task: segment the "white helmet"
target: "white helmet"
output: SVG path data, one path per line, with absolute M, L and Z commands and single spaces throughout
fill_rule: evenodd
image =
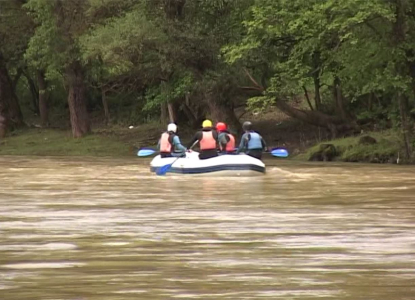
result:
M 173 123 L 169 123 L 171 124 L 168 124 L 167 130 L 168 132 L 172 132 L 176 133 L 177 131 L 177 125 Z

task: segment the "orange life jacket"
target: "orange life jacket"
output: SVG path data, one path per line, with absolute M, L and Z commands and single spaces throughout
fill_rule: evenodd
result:
M 227 134 L 227 135 L 229 138 L 230 139 L 226 146 L 226 149 L 224 149 L 228 152 L 233 152 L 235 149 L 235 139 L 233 135 L 228 133 Z M 220 150 L 223 151 L 222 146 L 220 143 Z
M 200 141 L 200 148 L 202 151 L 205 150 L 211 150 L 216 149 L 216 141 L 214 137 L 213 136 L 213 132 L 211 131 L 203 131 L 202 133 L 203 135 L 201 140 Z
M 171 135 L 167 132 L 166 132 L 162 134 L 160 142 L 160 152 L 165 153 L 171 153 L 173 148 Z

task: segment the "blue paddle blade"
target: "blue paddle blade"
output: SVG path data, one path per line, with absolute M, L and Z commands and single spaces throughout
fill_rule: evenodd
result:
M 156 151 L 152 149 L 140 149 L 137 154 L 137 156 L 142 157 L 149 156 L 155 153 Z
M 180 157 L 178 157 L 170 164 L 165 165 L 159 168 L 156 172 L 157 175 L 164 175 L 169 171 L 172 166 Z
M 156 172 L 157 175 L 165 175 L 168 171 L 171 168 L 172 164 L 167 164 L 169 165 L 165 165 L 159 168 Z
M 289 156 L 289 154 L 287 150 L 282 148 L 278 148 L 276 149 L 275 149 L 271 151 L 271 155 L 278 157 L 284 157 L 284 158 Z

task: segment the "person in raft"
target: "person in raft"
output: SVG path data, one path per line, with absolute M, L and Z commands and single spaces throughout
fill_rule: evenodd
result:
M 221 154 L 235 154 L 235 137 L 227 130 L 227 126 L 226 124 L 222 122 L 218 122 L 216 125 L 216 129 L 218 133 L 218 139 L 219 149 Z
M 169 157 L 186 157 L 186 148 L 181 143 L 178 135 L 176 134 L 177 130 L 177 125 L 173 123 L 169 123 L 167 127 L 167 131 L 162 134 L 160 139 L 158 143 L 158 147 L 160 154 L 162 158 Z
M 261 135 L 252 129 L 252 123 L 248 121 L 243 123 L 243 130 L 246 132 L 242 136 L 240 144 L 237 153 L 244 152 L 248 155 L 258 159 L 262 159 L 262 152 L 267 151 L 267 147 L 265 142 Z
M 202 124 L 202 130 L 198 131 L 192 140 L 189 144 L 188 149 L 195 143 L 199 141 L 200 147 L 199 159 L 206 159 L 218 156 L 217 149 L 217 141 L 218 135 L 216 131 L 213 127 L 211 120 L 205 120 Z

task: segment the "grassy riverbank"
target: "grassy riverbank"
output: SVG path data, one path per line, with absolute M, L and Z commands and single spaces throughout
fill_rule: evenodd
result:
M 392 163 L 396 163 L 399 157 L 400 162 L 404 162 L 404 146 L 399 132 L 392 130 L 380 132 L 371 132 L 357 136 L 333 140 L 319 143 L 309 149 L 304 153 L 297 156 L 296 159 L 303 160 L 328 160 L 348 162 Z
M 128 145 L 116 139 L 95 134 L 90 135 L 80 139 L 72 139 L 70 131 L 66 131 L 47 129 L 27 129 L 16 132 L 1 141 L 0 142 L 0 155 L 49 155 L 88 156 L 123 156 L 132 155 L 132 151 Z
M 27 155 L 76 156 L 111 156 L 115 157 L 126 156 L 135 157 L 138 149 L 142 147 L 155 147 L 160 134 L 165 127 L 157 123 L 149 123 L 132 128 L 117 126 L 96 128 L 92 134 L 80 139 L 73 139 L 69 130 L 30 128 L 12 132 L 8 137 L 0 141 L 0 155 Z M 380 132 L 372 132 L 353 137 L 344 138 L 335 140 L 319 139 L 316 133 L 290 120 L 280 123 L 259 121 L 256 126 L 268 143 L 269 148 L 278 147 L 286 147 L 290 153 L 290 157 L 299 160 L 330 161 L 388 163 L 396 163 L 398 157 L 403 164 L 404 153 L 402 141 L 398 132 L 391 130 Z M 188 144 L 194 132 L 193 130 L 180 128 L 180 134 L 183 144 Z

